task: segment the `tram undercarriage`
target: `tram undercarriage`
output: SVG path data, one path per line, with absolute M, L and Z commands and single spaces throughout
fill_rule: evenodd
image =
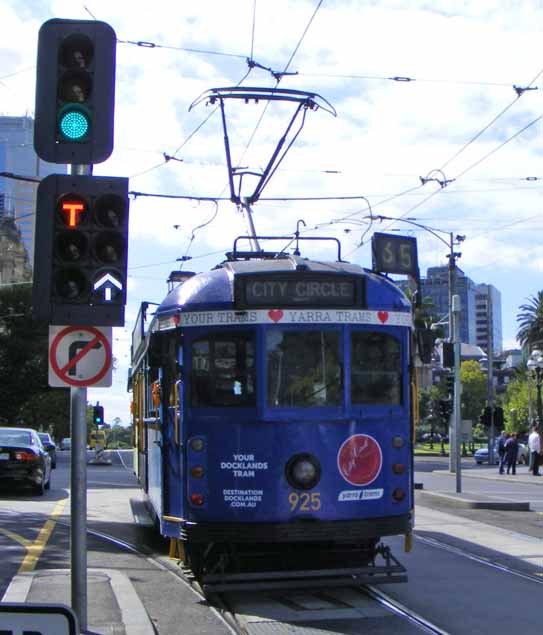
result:
M 334 586 L 349 586 L 353 584 L 375 584 L 407 582 L 406 570 L 392 554 L 389 547 L 380 542 L 377 537 L 368 537 L 355 542 L 348 542 L 345 535 L 343 540 L 313 540 L 290 542 L 286 541 L 268 542 L 199 542 L 192 540 L 173 540 L 170 555 L 178 558 L 181 564 L 198 582 L 205 592 L 299 588 L 318 588 Z

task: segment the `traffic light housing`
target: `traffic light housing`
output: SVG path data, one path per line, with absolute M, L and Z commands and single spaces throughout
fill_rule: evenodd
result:
M 111 155 L 113 147 L 116 39 L 115 32 L 109 24 L 99 21 L 52 19 L 42 25 L 39 32 L 37 63 L 34 138 L 34 148 L 40 158 L 53 163 L 90 164 L 103 162 Z
M 110 177 L 51 175 L 40 181 L 37 196 L 36 231 L 34 262 L 33 306 L 34 316 L 51 324 L 70 325 L 124 326 L 124 306 L 126 302 L 126 282 L 129 204 L 128 199 L 128 178 Z
M 490 427 L 492 420 L 492 410 L 490 406 L 486 406 L 481 412 L 480 416 L 479 417 L 479 422 L 482 426 L 486 427 Z
M 100 426 L 104 424 L 104 410 L 103 406 L 97 405 L 96 404 L 93 408 L 93 422 L 96 426 Z
M 439 400 L 439 414 L 442 419 L 448 420 L 452 413 L 453 409 L 453 405 L 452 401 L 448 400 Z
M 504 425 L 504 412 L 502 407 L 498 406 L 494 407 L 494 424 L 497 431 L 501 431 L 503 429 Z
M 445 378 L 447 393 L 452 397 L 454 396 L 454 392 L 455 378 L 453 373 L 448 373 L 445 377 Z

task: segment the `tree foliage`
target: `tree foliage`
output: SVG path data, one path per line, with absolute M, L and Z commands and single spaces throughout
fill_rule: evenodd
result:
M 35 321 L 30 314 L 31 298 L 31 286 L 17 285 L 0 290 L 0 402 L 2 406 L 1 416 L 7 424 L 24 424 L 38 429 L 51 430 L 56 438 L 66 436 L 69 419 L 69 391 L 65 389 L 51 389 L 48 385 L 48 324 Z
M 529 427 L 529 387 L 528 383 L 529 379 L 526 374 L 520 374 L 510 381 L 507 385 L 506 391 L 503 398 L 503 404 L 504 414 L 507 421 L 506 429 L 521 432 L 526 432 Z M 531 395 L 534 399 L 535 388 Z M 511 411 L 515 413 L 511 417 Z
M 524 304 L 519 307 L 520 311 L 517 315 L 518 328 L 517 337 L 522 346 L 529 350 L 543 347 L 543 291 L 539 291 L 536 296 L 531 297 L 528 303 Z
M 487 396 L 487 380 L 486 376 L 481 370 L 479 363 L 473 360 L 462 362 L 460 369 L 460 379 L 462 387 L 461 404 L 462 419 L 469 419 L 477 421 L 482 408 L 484 407 Z

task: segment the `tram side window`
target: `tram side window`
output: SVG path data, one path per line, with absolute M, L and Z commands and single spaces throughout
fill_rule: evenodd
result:
M 284 331 L 273 329 L 266 334 L 267 394 L 267 407 L 303 407 L 336 406 L 342 404 L 342 370 L 339 332 L 333 331 Z
M 402 383 L 400 342 L 394 337 L 385 333 L 373 332 L 353 332 L 351 336 L 351 403 L 357 405 L 400 405 L 402 400 Z
M 241 406 L 254 406 L 256 402 L 255 371 L 255 349 L 254 340 L 251 335 L 238 334 L 234 335 L 214 335 L 194 341 L 192 345 L 191 386 L 191 405 L 195 407 Z

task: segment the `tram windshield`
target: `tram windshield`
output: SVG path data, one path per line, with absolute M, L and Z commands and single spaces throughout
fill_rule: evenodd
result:
M 373 332 L 352 332 L 351 337 L 351 403 L 357 405 L 401 405 L 402 393 L 401 357 L 400 350 L 400 342 L 394 337 L 385 333 Z
M 238 406 L 256 406 L 255 369 L 255 346 L 252 334 L 235 333 L 237 334 L 215 334 L 197 340 L 192 343 L 191 390 L 191 405 L 197 407 Z
M 340 340 L 339 332 L 330 330 L 314 331 L 283 331 L 274 329 L 266 332 L 267 402 L 268 407 L 299 407 L 336 406 L 342 404 L 342 374 Z

